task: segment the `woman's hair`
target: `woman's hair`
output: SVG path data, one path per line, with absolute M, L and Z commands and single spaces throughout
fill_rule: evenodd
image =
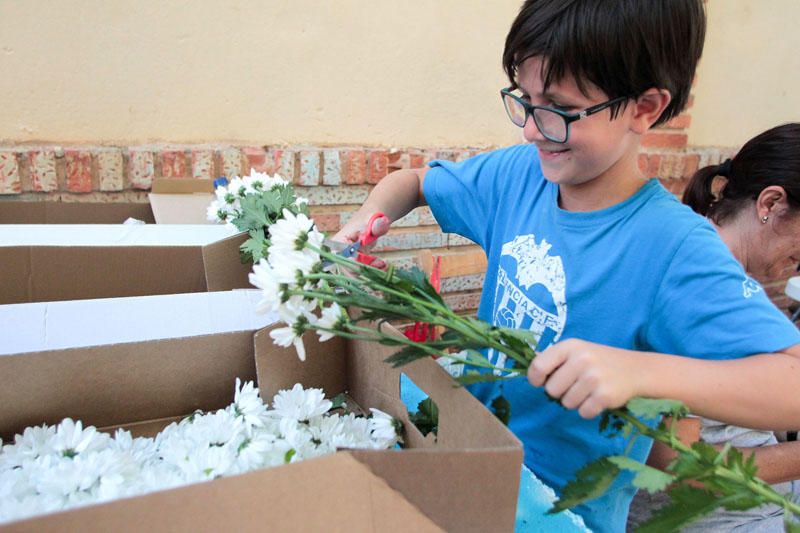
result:
M 738 213 L 751 202 L 755 201 L 765 188 L 771 186 L 781 186 L 786 193 L 789 205 L 794 209 L 800 208 L 800 123 L 790 123 L 767 130 L 747 142 L 734 157 L 718 165 L 711 165 L 698 170 L 691 179 L 683 195 L 683 202 L 689 206 L 696 212 L 711 219 L 718 224 Z M 712 189 L 714 179 L 719 176 L 725 179 L 722 188 L 715 194 Z

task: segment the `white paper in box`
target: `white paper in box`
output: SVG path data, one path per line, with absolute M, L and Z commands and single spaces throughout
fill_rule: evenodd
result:
M 261 298 L 259 290 L 235 290 L 231 291 L 55 302 L 0 305 L 0 322 L 5 333 L 0 348 L 0 355 L 174 338 L 242 331 L 258 330 L 277 321 L 277 314 L 257 314 L 256 307 Z
M 13 246 L 204 246 L 235 235 L 238 231 L 233 226 L 217 225 L 120 225 L 93 224 L 63 225 L 51 224 L 43 225 L 10 225 L 0 225 L 0 246 L 8 247 Z

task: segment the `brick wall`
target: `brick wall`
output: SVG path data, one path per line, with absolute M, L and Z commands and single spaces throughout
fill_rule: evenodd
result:
M 477 148 L 415 148 L 393 149 L 358 147 L 189 145 L 159 145 L 120 147 L 93 146 L 11 145 L 0 147 L 0 210 L 4 200 L 29 200 L 79 202 L 147 202 L 147 193 L 155 177 L 212 179 L 222 175 L 240 175 L 252 169 L 280 174 L 294 182 L 300 194 L 309 198 L 312 214 L 323 231 L 336 232 L 366 198 L 371 188 L 394 169 L 419 167 L 434 159 L 462 160 L 481 151 Z M 736 148 L 688 147 L 686 130 L 692 117 L 686 112 L 644 137 L 638 163 L 647 175 L 660 177 L 663 184 L 676 195 L 681 194 L 689 178 L 699 167 L 717 163 L 736 152 Z M 441 233 L 428 208 L 419 208 L 395 223 L 389 235 L 379 241 L 375 251 L 393 263 L 405 267 L 413 263 L 419 249 L 430 248 L 439 254 L 456 253 L 474 245 L 460 236 Z M 477 307 L 483 276 L 468 276 L 444 281 L 442 289 L 448 302 L 459 311 L 473 312 Z M 785 308 L 790 302 L 782 293 L 785 280 L 765 284 L 778 306 Z

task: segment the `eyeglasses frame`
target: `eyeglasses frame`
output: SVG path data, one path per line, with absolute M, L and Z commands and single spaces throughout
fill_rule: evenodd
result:
M 571 113 L 550 107 L 534 105 L 524 100 L 519 96 L 512 92 L 513 88 L 510 86 L 500 90 L 502 103 L 508 115 L 514 125 L 517 125 L 511 117 L 505 102 L 505 97 L 509 96 L 522 105 L 525 112 L 525 119 L 522 128 L 527 123 L 528 119 L 532 119 L 538 131 L 547 139 L 552 142 L 559 144 L 563 144 L 568 143 L 571 131 L 570 124 L 599 112 L 618 103 L 628 100 L 631 97 L 625 96 L 617 97 L 601 103 L 593 105 L 578 112 Z M 541 109 L 558 114 L 564 119 L 566 131 L 565 140 L 555 140 L 543 132 L 542 132 L 533 114 L 536 109 Z

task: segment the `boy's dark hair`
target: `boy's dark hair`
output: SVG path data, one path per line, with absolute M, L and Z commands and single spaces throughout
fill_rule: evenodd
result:
M 781 186 L 786 193 L 791 215 L 800 214 L 800 123 L 788 123 L 768 130 L 749 140 L 734 157 L 718 165 L 711 165 L 698 170 L 689 182 L 683 196 L 683 202 L 691 207 L 695 212 L 708 217 L 718 224 L 735 215 L 743 208 L 755 200 L 766 187 L 774 185 Z M 725 184 L 715 195 L 712 191 L 712 185 L 717 175 L 725 178 Z
M 703 0 L 526 0 L 507 34 L 502 65 L 515 89 L 517 67 L 528 58 L 538 56 L 544 58 L 542 75 L 545 88 L 567 75 L 574 77 L 578 88 L 586 95 L 587 81 L 601 89 L 610 98 L 625 96 L 636 97 L 651 88 L 667 89 L 673 98 L 654 126 L 663 123 L 681 112 L 687 103 L 696 67 L 703 50 L 706 23 Z M 624 103 L 612 107 L 613 118 Z

